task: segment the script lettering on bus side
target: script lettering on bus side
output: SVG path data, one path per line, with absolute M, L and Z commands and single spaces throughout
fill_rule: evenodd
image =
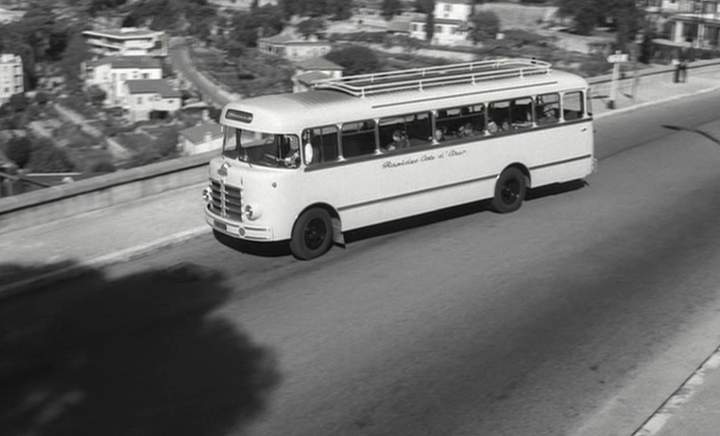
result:
M 417 164 L 421 162 L 433 161 L 447 158 L 463 156 L 468 151 L 465 149 L 451 149 L 449 150 L 434 151 L 432 152 L 423 154 L 419 156 L 415 156 L 390 160 L 384 161 L 381 168 L 394 168 Z

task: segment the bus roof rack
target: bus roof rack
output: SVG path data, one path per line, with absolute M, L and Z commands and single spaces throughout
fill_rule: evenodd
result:
M 465 84 L 477 84 L 492 80 L 517 77 L 522 78 L 529 75 L 549 74 L 551 70 L 550 63 L 533 59 L 517 58 L 502 58 L 498 59 L 437 66 L 367 74 L 355 75 L 317 81 L 313 88 L 335 90 L 359 97 L 378 94 L 414 90 L 423 90 L 429 88 Z

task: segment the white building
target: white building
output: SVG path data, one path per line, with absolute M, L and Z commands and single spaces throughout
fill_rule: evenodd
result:
M 331 44 L 327 41 L 322 41 L 313 36 L 306 39 L 301 37 L 288 34 L 279 34 L 271 37 L 259 38 L 257 42 L 258 50 L 264 53 L 283 57 L 290 60 L 295 61 L 323 56 L 332 50 Z
M 24 77 L 22 60 L 19 55 L 11 54 L 0 54 L 0 104 L 7 102 L 12 95 L 19 94 L 24 92 Z
M 720 0 L 646 0 L 644 10 L 649 21 L 655 25 L 655 32 L 661 34 L 663 38 L 655 39 L 656 43 L 663 46 L 676 47 L 691 47 L 703 49 L 720 49 Z
M 472 0 L 439 0 L 435 2 L 435 7 L 433 12 L 434 22 L 434 31 L 431 43 L 437 45 L 454 45 L 466 43 L 469 33 L 468 21 L 472 11 Z M 426 18 L 416 17 L 411 20 L 410 25 L 410 36 L 417 39 L 426 39 Z
M 209 3 L 223 9 L 240 10 L 250 10 L 253 2 L 253 0 L 208 0 L 208 4 Z M 267 5 L 275 5 L 278 3 L 277 0 L 258 0 L 258 6 L 261 7 Z
M 183 154 L 188 155 L 197 154 L 215 150 L 219 150 L 222 146 L 223 135 L 221 126 L 212 120 L 206 120 L 195 126 L 179 131 L 179 148 Z
M 120 55 L 131 56 L 167 56 L 168 41 L 165 32 L 146 29 L 132 28 L 121 28 L 119 29 L 108 29 L 102 30 L 84 31 L 83 34 L 90 49 L 94 53 L 106 56 Z
M 84 67 L 85 87 L 95 85 L 104 90 L 107 96 L 105 105 L 115 106 L 122 105 L 125 101 L 126 93 L 125 80 L 162 79 L 162 68 L 160 60 L 145 56 L 109 56 L 96 61 L 90 61 Z
M 293 86 L 293 92 L 301 92 L 311 89 L 313 85 L 316 81 L 334 78 L 338 78 L 342 77 L 344 68 L 324 58 L 313 58 L 311 59 L 296 62 L 296 72 L 292 78 Z
M 148 120 L 156 116 L 163 117 L 175 112 L 181 108 L 182 104 L 181 93 L 175 89 L 164 79 L 148 80 L 129 80 L 125 82 L 126 92 L 126 103 L 122 106 L 128 110 L 130 121 L 134 122 Z

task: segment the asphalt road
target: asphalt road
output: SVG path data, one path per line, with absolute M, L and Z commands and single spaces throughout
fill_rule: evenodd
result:
M 236 252 L 207 236 L 149 256 L 3 304 L 0 313 L 0 385 L 0 434 L 44 434 L 485 435 L 631 434 L 718 344 L 720 328 L 720 146 L 697 134 L 663 129 L 662 124 L 682 125 L 720 135 L 720 92 L 598 120 L 596 138 L 600 169 L 587 183 L 539 192 L 514 215 L 497 215 L 476 204 L 351 234 L 347 250 L 336 248 L 315 262 L 298 262 L 275 246 L 260 255 L 256 247 L 242 247 L 251 253 Z
M 191 61 L 187 45 L 181 38 L 177 38 L 171 46 L 168 53 L 170 61 L 174 69 L 180 73 L 185 78 L 192 83 L 195 87 L 202 95 L 203 100 L 218 107 L 222 107 L 230 101 L 232 96 L 227 92 L 223 91 L 220 87 L 212 82 L 206 77 L 199 73 Z

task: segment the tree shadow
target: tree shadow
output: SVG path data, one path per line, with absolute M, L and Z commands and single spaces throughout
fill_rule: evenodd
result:
M 273 355 L 268 349 L 255 343 L 228 321 L 211 312 L 225 302 L 230 293 L 217 272 L 190 264 L 185 264 L 162 270 L 153 270 L 119 278 L 107 278 L 99 270 L 87 269 L 78 277 L 6 299 L 0 303 L 0 435 L 222 435 L 245 426 L 264 411 L 268 396 L 280 380 Z

